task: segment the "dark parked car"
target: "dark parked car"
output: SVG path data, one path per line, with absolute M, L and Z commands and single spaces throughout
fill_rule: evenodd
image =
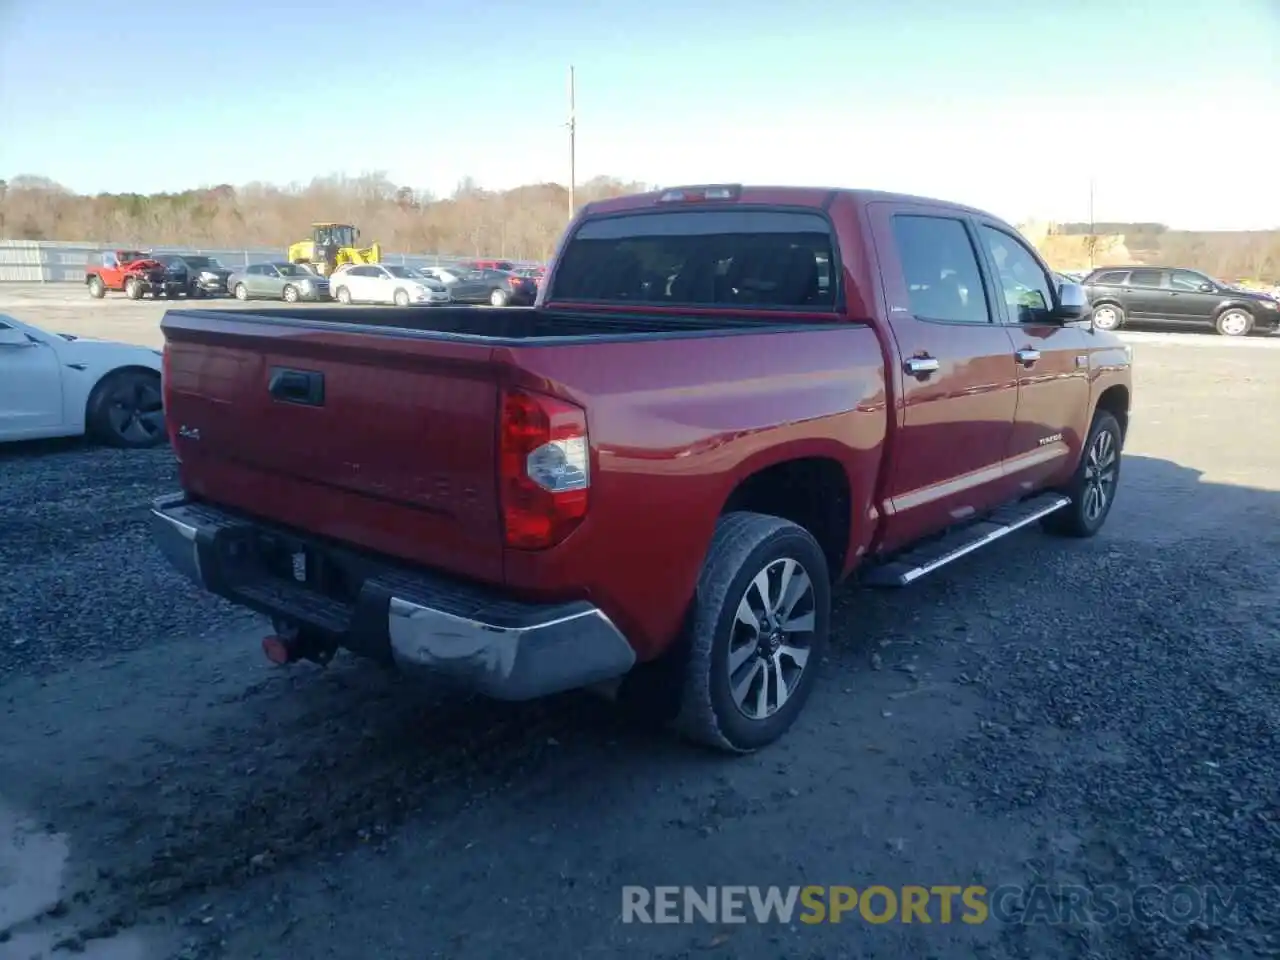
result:
M 1085 279 L 1086 291 L 1094 309 L 1094 324 L 1098 329 L 1115 330 L 1131 320 L 1142 323 L 1207 326 L 1226 336 L 1242 336 L 1254 331 L 1275 331 L 1280 324 L 1280 304 L 1270 295 L 1233 286 L 1191 269 L 1157 266 L 1107 267 L 1094 270 Z
M 447 287 L 454 303 L 487 303 L 494 306 L 532 306 L 536 297 L 538 286 L 534 279 L 519 276 L 508 271 L 493 269 L 475 269 L 463 273 L 456 282 Z
M 227 283 L 232 271 L 224 266 L 215 258 L 201 255 L 171 254 L 157 254 L 155 258 L 165 265 L 167 282 L 190 297 L 218 296 L 228 293 Z

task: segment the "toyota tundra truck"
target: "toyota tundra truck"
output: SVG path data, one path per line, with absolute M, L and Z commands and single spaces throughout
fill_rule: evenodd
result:
M 1050 533 L 1084 538 L 1099 532 L 1115 501 L 1131 398 L 1131 352 L 1113 334 L 1095 329 L 1082 287 L 1058 282 L 1034 248 L 996 216 L 953 203 L 866 191 L 717 185 L 667 190 L 589 203 L 567 229 L 533 308 L 170 310 L 163 319 L 165 417 L 179 464 L 181 491 L 153 503 L 154 538 L 171 563 L 205 589 L 272 619 L 264 649 L 275 662 L 327 661 L 340 649 L 406 668 L 421 668 L 501 699 L 527 699 L 587 686 L 643 706 L 696 742 L 743 754 L 773 742 L 791 726 L 811 693 L 831 631 L 831 590 L 844 579 L 898 588 L 1036 521 Z

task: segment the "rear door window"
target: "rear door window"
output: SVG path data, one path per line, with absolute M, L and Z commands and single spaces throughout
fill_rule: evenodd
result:
M 1135 286 L 1153 288 L 1161 285 L 1162 272 L 1159 270 L 1145 269 L 1133 270 L 1130 277 L 1130 285 Z
M 924 320 L 985 324 L 991 322 L 977 254 L 965 225 L 961 220 L 948 217 L 906 214 L 893 216 L 893 231 L 913 315 Z
M 743 208 L 730 210 L 691 210 L 631 213 L 585 221 L 567 244 L 554 277 L 549 299 L 661 305 L 816 311 L 834 311 L 837 292 L 830 265 L 835 261 L 830 223 L 819 213 Z

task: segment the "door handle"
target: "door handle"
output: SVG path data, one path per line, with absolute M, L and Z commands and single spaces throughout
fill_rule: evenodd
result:
M 1024 348 L 1017 351 L 1015 355 L 1018 361 L 1025 366 L 1029 366 L 1033 364 L 1041 358 L 1041 352 L 1032 348 Z
M 285 402 L 313 406 L 324 406 L 324 377 L 322 373 L 311 371 L 301 371 L 278 367 L 272 367 L 267 390 L 273 398 Z
M 906 358 L 904 365 L 905 372 L 913 376 L 926 377 L 940 369 L 940 363 L 938 359 L 930 357 L 917 357 Z

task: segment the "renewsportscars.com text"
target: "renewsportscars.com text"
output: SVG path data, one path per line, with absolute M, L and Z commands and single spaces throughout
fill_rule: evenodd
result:
M 1245 892 L 1237 887 L 1150 884 L 1134 887 L 1037 884 L 1029 886 L 932 885 L 882 886 L 723 886 L 702 888 L 687 886 L 625 886 L 622 890 L 622 922 L 647 924 L 740 923 L 820 924 L 859 921 L 873 924 L 900 923 L 980 925 L 992 921 L 1017 924 L 1045 923 L 1146 924 L 1165 922 L 1182 925 L 1197 921 L 1219 924 L 1238 919 Z

